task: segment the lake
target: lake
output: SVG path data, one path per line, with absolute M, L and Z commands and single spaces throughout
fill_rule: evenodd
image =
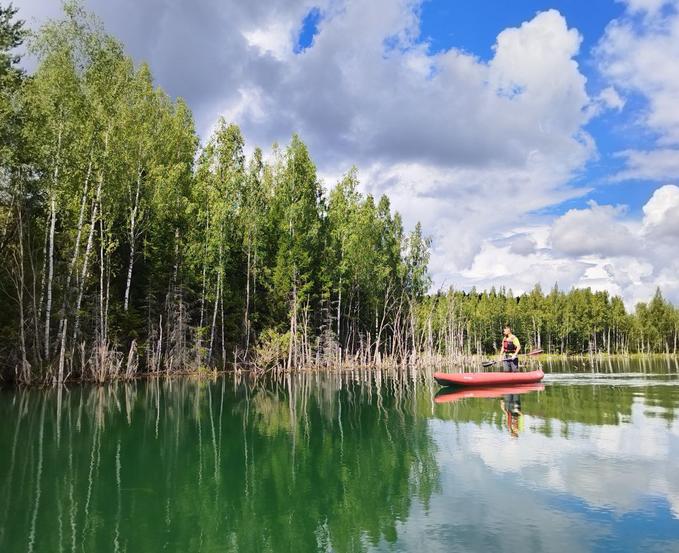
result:
M 439 388 L 427 374 L 364 371 L 258 378 L 230 376 L 209 380 L 192 379 L 158 380 L 54 390 L 1 391 L 0 401 L 0 552 L 101 552 L 428 551 L 679 551 L 679 366 L 674 358 L 590 364 L 587 360 L 544 363 L 547 375 L 543 389 L 484 398 L 437 395 Z

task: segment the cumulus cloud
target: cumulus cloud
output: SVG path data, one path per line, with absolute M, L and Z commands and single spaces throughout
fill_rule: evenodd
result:
M 570 210 L 560 217 L 531 227 L 517 227 L 504 238 L 484 245 L 468 270 L 462 271 L 465 284 L 485 288 L 503 285 L 511 287 L 514 292 L 528 291 L 536 282 L 545 288 L 557 283 L 561 288 L 590 287 L 595 290 L 605 290 L 623 297 L 629 309 L 639 301 L 647 301 L 659 285 L 664 294 L 674 302 L 679 302 L 679 259 L 677 255 L 679 239 L 679 185 L 665 185 L 657 189 L 643 207 L 641 216 L 631 217 L 624 206 L 600 205 L 591 201 L 588 208 Z M 531 239 L 537 246 L 532 250 L 518 251 L 512 246 L 515 239 L 519 244 Z
M 641 20 L 630 16 L 611 22 L 597 48 L 598 63 L 603 75 L 620 89 L 641 94 L 648 102 L 647 110 L 641 117 L 642 122 L 650 129 L 658 134 L 661 144 L 679 144 L 679 107 L 676 102 L 679 95 L 679 13 L 676 8 L 676 3 L 672 2 L 672 9 L 668 12 L 659 12 L 653 17 Z
M 617 175 L 614 180 L 641 179 L 659 180 L 678 177 L 679 173 L 679 71 L 679 3 L 675 0 L 626 0 L 627 8 L 625 15 L 609 24 L 595 51 L 595 55 L 601 75 L 617 88 L 642 99 L 643 108 L 633 114 L 640 128 L 655 137 L 661 149 L 651 150 L 628 150 L 620 154 L 627 159 L 626 168 Z
M 592 201 L 587 209 L 572 209 L 555 221 L 551 231 L 551 241 L 555 250 L 564 254 L 577 256 L 588 255 L 613 256 L 636 254 L 638 249 L 637 239 L 624 223 L 620 222 L 618 218 L 624 211 L 624 207 L 600 205 Z
M 439 252 L 452 252 L 438 263 L 454 270 L 469 264 L 484 238 L 517 216 L 581 194 L 582 190 L 569 187 L 568 182 L 594 154 L 593 139 L 582 130 L 590 116 L 584 77 L 575 61 L 582 38 L 555 9 L 543 12 L 516 28 L 506 29 L 498 35 L 493 58 L 487 63 L 456 48 L 433 54 L 419 36 L 420 0 L 330 1 L 289 0 L 265 5 L 232 1 L 173 2 L 166 0 L 148 2 L 89 0 L 86 4 L 103 18 L 108 29 L 121 38 L 136 59 L 149 61 L 158 80 L 170 93 L 185 97 L 194 109 L 200 132 L 205 136 L 220 113 L 242 126 L 248 142 L 263 145 L 287 141 L 293 132 L 301 133 L 323 173 L 339 174 L 355 163 L 361 171 L 366 189 L 377 194 L 388 191 L 409 225 L 420 218 L 437 240 Z M 303 18 L 314 5 L 321 17 L 313 44 L 296 55 L 294 49 Z M 429 200 L 438 200 L 442 206 L 427 218 L 417 217 Z M 36 12 L 37 0 L 20 0 L 19 5 Z M 450 249 L 451 236 L 458 246 Z
M 304 16 L 315 3 L 311 0 L 278 0 L 274 2 L 249 2 L 210 0 L 147 0 L 140 2 L 133 0 L 84 0 L 84 5 L 102 19 L 107 30 L 123 42 L 128 52 L 138 61 L 148 62 L 158 83 L 171 94 L 185 98 L 194 111 L 199 131 L 206 135 L 220 112 L 230 110 L 252 91 L 270 87 L 280 81 L 285 58 L 293 54 L 292 50 Z M 59 17 L 61 0 L 14 0 L 22 16 L 35 28 L 47 18 Z
M 649 236 L 653 238 L 668 238 L 674 241 L 679 239 L 679 186 L 671 185 L 666 185 L 656 190 L 650 200 L 644 205 L 643 210 L 644 215 L 643 222 L 644 231 Z
M 630 1 L 626 18 L 609 26 L 596 58 L 611 83 L 595 97 L 588 96 L 585 77 L 577 63 L 582 37 L 557 10 L 548 10 L 498 34 L 490 61 L 484 61 L 456 47 L 433 53 L 420 35 L 420 0 L 283 0 L 265 3 L 230 0 L 151 0 L 147 2 L 86 0 L 86 5 L 103 19 L 108 30 L 121 39 L 135 59 L 148 61 L 159 84 L 171 94 L 185 97 L 193 109 L 200 134 L 206 138 L 219 114 L 240 125 L 250 146 L 285 142 L 297 131 L 308 145 L 322 175 L 340 175 L 353 164 L 359 167 L 363 190 L 377 195 L 387 193 L 409 228 L 419 220 L 434 239 L 431 267 L 436 285 L 505 284 L 522 291 L 538 280 L 543 284 L 611 283 L 611 273 L 622 279 L 619 260 L 607 273 L 600 260 L 638 246 L 638 238 L 609 206 L 592 206 L 556 222 L 559 238 L 552 240 L 551 220 L 533 214 L 587 193 L 589 187 L 572 184 L 597 154 L 593 138 L 584 130 L 589 120 L 606 109 L 625 110 L 627 96 L 658 86 L 662 97 L 652 105 L 645 123 L 655 126 L 667 142 L 668 159 L 674 150 L 672 125 L 663 123 L 673 112 L 667 101 L 674 89 L 673 78 L 639 74 L 639 68 L 654 58 L 657 48 L 672 48 L 673 29 L 661 25 L 660 46 L 649 42 L 645 57 L 621 56 L 621 51 L 646 42 L 649 24 L 630 20 L 666 17 L 652 2 Z M 58 0 L 16 0 L 25 17 L 55 16 Z M 296 47 L 304 18 L 312 10 L 318 10 L 318 25 L 311 45 L 301 51 Z M 650 158 L 660 153 L 629 151 L 628 170 L 657 167 Z M 566 225 L 569 218 L 593 231 L 596 223 L 610 224 L 599 237 L 593 232 L 580 240 L 575 229 Z M 663 163 L 665 176 L 674 172 L 672 160 Z M 657 70 L 672 69 L 666 55 Z M 519 227 L 519 220 L 531 225 L 528 230 Z M 624 288 L 615 280 L 615 290 Z
M 658 285 L 675 302 L 679 302 L 679 264 L 677 260 L 679 229 L 678 186 L 666 185 L 658 188 L 645 205 L 641 217 L 631 217 L 621 207 L 591 203 L 585 209 L 574 209 L 554 219 L 530 217 L 526 220 L 536 222 L 529 230 L 517 227 L 504 244 L 496 240 L 494 244 L 484 246 L 464 273 L 465 284 L 486 287 L 503 283 L 518 291 L 526 291 L 535 280 L 544 286 L 551 285 L 550 278 L 564 288 L 589 286 L 622 295 L 628 307 L 651 296 Z M 618 182 L 634 179 L 666 182 L 679 178 L 679 12 L 677 1 L 628 0 L 625 14 L 609 24 L 594 53 L 601 74 L 609 85 L 587 106 L 593 117 L 607 108 L 623 113 L 629 129 L 630 120 L 645 148 L 622 150 L 615 155 L 625 160 L 624 168 L 610 178 Z M 522 254 L 509 246 L 512 234 L 520 243 L 527 236 L 544 237 L 549 236 L 543 247 Z
M 522 255 L 524 256 L 536 253 L 536 241 L 532 237 L 525 235 L 517 235 L 510 240 L 509 253 L 517 255 Z

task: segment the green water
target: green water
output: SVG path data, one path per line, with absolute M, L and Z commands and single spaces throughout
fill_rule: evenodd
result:
M 658 360 L 641 364 L 602 366 L 551 363 L 544 389 L 512 397 L 454 399 L 437 397 L 432 379 L 409 374 L 362 372 L 326 375 L 298 375 L 276 379 L 221 378 L 213 381 L 173 380 L 43 391 L 3 391 L 0 399 L 0 552 L 306 551 L 679 551 L 679 384 L 677 363 Z

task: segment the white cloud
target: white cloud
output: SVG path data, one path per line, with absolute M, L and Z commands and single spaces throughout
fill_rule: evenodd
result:
M 519 234 L 511 240 L 509 248 L 509 253 L 512 254 L 525 256 L 528 255 L 536 253 L 536 240 L 528 235 L 521 235 Z
M 644 205 L 643 210 L 644 214 L 643 223 L 645 232 L 652 238 L 659 238 L 664 237 L 669 238 L 673 241 L 675 245 L 679 244 L 679 186 L 671 185 L 666 185 L 657 189 L 650 200 Z
M 642 112 L 636 115 L 640 128 L 656 137 L 657 147 L 621 151 L 618 155 L 625 159 L 625 168 L 612 177 L 615 182 L 633 179 L 659 181 L 679 178 L 679 45 L 679 3 L 675 1 L 653 0 L 627 0 L 627 14 L 609 25 L 595 53 L 603 75 L 615 86 L 631 94 L 638 94 L 646 103 Z M 635 261 L 608 260 L 609 281 L 618 284 L 629 304 L 649 298 L 657 285 L 674 301 L 679 301 L 679 264 L 677 260 L 677 241 L 679 237 L 679 187 L 671 185 L 659 187 L 643 208 L 644 214 L 638 234 L 643 250 Z
M 516 294 L 528 291 L 538 284 L 547 290 L 556 283 L 562 288 L 569 288 L 582 280 L 592 263 L 585 260 L 576 260 L 563 257 L 556 257 L 547 249 L 537 250 L 529 254 L 512 252 L 512 246 L 500 246 L 486 242 L 482 247 L 469 268 L 461 271 L 462 283 L 468 287 L 473 285 L 483 289 L 504 286 L 510 289 Z M 534 230 L 536 234 L 548 230 L 537 226 Z
M 551 232 L 551 239 L 552 245 L 557 252 L 575 256 L 590 255 L 610 256 L 629 255 L 635 255 L 638 249 L 637 240 L 628 227 L 617 219 L 624 212 L 624 208 L 604 205 L 599 205 L 595 202 L 589 202 L 589 209 L 574 209 L 569 211 L 554 222 Z
M 602 90 L 597 99 L 598 99 L 601 105 L 605 109 L 614 109 L 618 111 L 622 110 L 626 104 L 625 99 L 622 98 L 614 87 L 607 87 Z
M 280 60 L 288 57 L 293 47 L 293 36 L 291 27 L 289 23 L 278 21 L 270 23 L 269 27 L 263 28 L 258 27 L 248 31 L 241 32 L 250 46 L 257 47 L 262 54 L 270 54 Z
M 582 38 L 555 9 L 543 12 L 520 25 L 500 32 L 489 62 L 455 48 L 432 54 L 419 36 L 421 0 L 289 0 L 273 3 L 203 0 L 199 3 L 162 0 L 109 2 L 88 0 L 86 5 L 102 17 L 109 31 L 121 38 L 135 59 L 149 61 L 158 82 L 172 94 L 184 96 L 192 106 L 201 135 L 206 136 L 220 113 L 242 126 L 249 146 L 285 142 L 297 131 L 307 143 L 322 175 L 340 175 L 355 163 L 359 167 L 363 190 L 376 194 L 387 193 L 409 228 L 419 219 L 434 240 L 431 267 L 436 285 L 508 285 L 521 292 L 538 281 L 544 286 L 591 285 L 625 293 L 630 302 L 661 282 L 677 287 L 672 265 L 647 256 L 633 258 L 642 222 L 625 222 L 611 206 L 591 206 L 557 221 L 533 213 L 585 194 L 589 188 L 572 184 L 598 152 L 584 126 L 603 109 L 626 110 L 628 94 L 655 94 L 644 120 L 667 144 L 662 152 L 625 151 L 628 175 L 659 174 L 668 179 L 678 169 L 672 140 L 679 127 L 676 97 L 676 31 L 654 3 L 629 0 L 627 17 L 610 25 L 596 55 L 609 84 L 595 99 L 588 96 L 585 77 L 576 62 Z M 297 55 L 293 51 L 305 14 L 315 6 L 321 15 L 312 45 Z M 17 5 L 29 15 L 54 14 L 58 0 L 18 0 Z
M 665 5 L 675 3 L 671 0 L 619 0 L 626 4 L 630 13 L 641 13 L 649 15 L 656 15 Z
M 555 220 L 515 228 L 513 232 L 499 240 L 484 245 L 468 270 L 462 271 L 465 285 L 483 288 L 504 285 L 518 293 L 530 290 L 536 282 L 547 289 L 557 282 L 562 289 L 573 287 L 590 287 L 595 290 L 605 290 L 622 296 L 628 308 L 633 308 L 638 301 L 648 301 L 659 285 L 668 299 L 679 303 L 679 259 L 677 255 L 679 239 L 679 185 L 666 185 L 657 189 L 643 207 L 641 217 L 630 217 L 623 206 L 600 205 L 591 201 L 588 208 L 571 210 Z M 512 251 L 513 240 L 534 240 L 537 247 L 532 251 L 522 252 Z
M 620 153 L 627 159 L 626 168 L 616 176 L 614 180 L 641 179 L 658 180 L 678 177 L 679 171 L 679 109 L 679 2 L 659 0 L 626 0 L 627 13 L 609 24 L 595 51 L 600 73 L 615 87 L 629 94 L 636 94 L 645 101 L 644 109 L 633 113 L 641 130 L 651 134 L 661 148 L 656 150 L 629 150 Z
M 669 179 L 679 178 L 679 149 L 663 148 L 645 151 L 637 150 L 628 150 L 617 153 L 619 157 L 625 158 L 625 169 L 613 176 L 611 180 L 616 181 L 622 181 L 634 179 L 657 181 Z

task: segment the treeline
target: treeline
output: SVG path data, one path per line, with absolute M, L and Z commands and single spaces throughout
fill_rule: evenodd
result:
M 516 299 L 508 292 L 473 294 L 452 291 L 429 296 L 429 244 L 419 225 L 408 234 L 385 196 L 378 199 L 358 193 L 358 174 L 353 168 L 327 193 L 319 181 L 307 148 L 299 137 L 265 155 L 259 148 L 248 157 L 239 127 L 220 121 L 205 146 L 200 146 L 189 107 L 155 87 L 147 65 L 136 66 L 119 43 L 75 2 L 66 2 L 63 20 L 49 22 L 29 43 L 38 67 L 30 76 L 21 71 L 14 53 L 27 36 L 12 7 L 0 10 L 0 237 L 2 310 L 0 314 L 0 370 L 2 378 L 25 382 L 60 382 L 72 377 L 100 380 L 152 372 L 245 366 L 289 368 L 346 364 L 371 365 L 451 361 L 464 354 L 496 351 L 503 321 L 511 321 L 522 340 L 554 352 L 609 351 L 676 351 L 677 312 L 659 296 L 633 316 L 626 314 L 620 299 L 581 290 L 544 295 L 538 290 Z
M 589 289 L 573 289 L 566 293 L 555 286 L 547 295 L 537 286 L 530 292 L 517 297 L 506 289 L 467 293 L 453 290 L 428 296 L 418 304 L 416 319 L 418 323 L 416 335 L 419 349 L 429 356 L 444 356 L 452 353 L 483 354 L 499 352 L 503 326 L 508 323 L 524 345 L 524 351 L 540 348 L 549 353 L 562 354 L 606 353 L 626 354 L 633 353 L 676 353 L 679 345 L 679 310 L 663 298 L 659 288 L 650 302 L 637 304 L 634 313 L 627 313 L 621 297 L 609 295 L 606 291 L 594 292 Z
M 2 9 L 2 149 L 0 241 L 3 263 L 0 285 L 5 299 L 0 317 L 0 354 L 4 377 L 24 381 L 63 381 L 69 378 L 107 379 L 149 371 L 172 371 L 203 367 L 224 368 L 239 364 L 289 368 L 343 362 L 374 363 L 386 356 L 404 360 L 413 348 L 414 306 L 428 290 L 428 245 L 419 225 L 408 236 L 385 196 L 377 200 L 359 193 L 357 173 L 353 169 L 326 195 L 305 145 L 296 135 L 284 149 L 276 146 L 268 157 L 257 148 L 248 160 L 239 128 L 220 120 L 207 144 L 200 149 L 190 110 L 181 100 L 174 101 L 154 85 L 148 66 L 135 67 L 121 45 L 75 2 L 66 3 L 64 20 L 49 22 L 29 44 L 39 63 L 33 75 L 22 74 L 11 51 L 25 39 L 13 8 Z

